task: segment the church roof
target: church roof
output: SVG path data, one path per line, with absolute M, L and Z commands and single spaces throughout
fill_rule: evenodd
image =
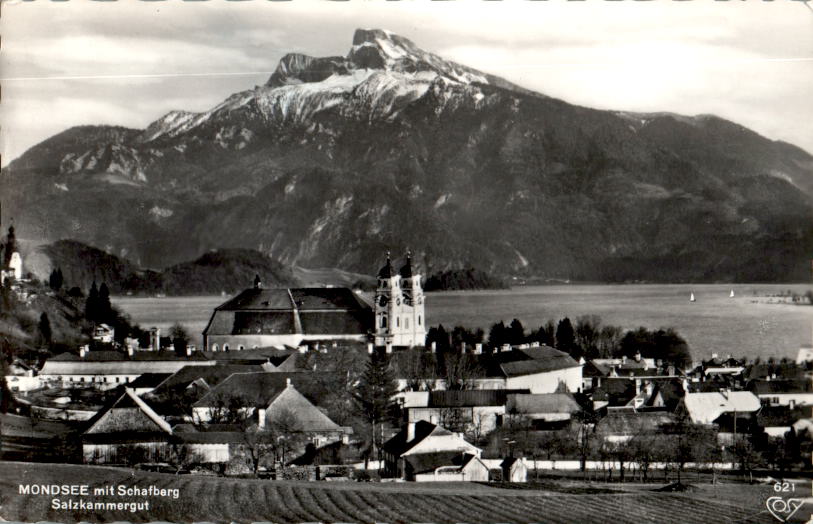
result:
M 371 329 L 372 317 L 370 305 L 349 288 L 296 288 L 264 289 L 250 288 L 215 309 L 214 313 L 204 332 L 208 335 L 283 335 L 300 333 L 312 335 L 365 334 Z
M 235 311 L 272 311 L 276 310 L 291 311 L 295 309 L 303 311 L 348 310 L 367 309 L 366 303 L 359 299 L 351 289 L 345 288 L 283 288 L 271 289 L 251 288 L 246 290 L 216 308 L 216 310 Z

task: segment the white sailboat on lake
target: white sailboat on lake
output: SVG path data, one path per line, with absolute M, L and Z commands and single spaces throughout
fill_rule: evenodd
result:
M 729 298 L 733 298 L 735 297 L 735 293 L 733 289 L 731 289 L 730 293 Z
M 692 291 L 692 293 L 690 293 L 690 302 L 694 302 L 696 301 L 695 296 Z

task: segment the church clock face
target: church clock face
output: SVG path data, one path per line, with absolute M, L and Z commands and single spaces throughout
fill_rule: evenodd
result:
M 401 302 L 400 298 L 397 298 L 396 301 L 396 305 L 400 306 Z

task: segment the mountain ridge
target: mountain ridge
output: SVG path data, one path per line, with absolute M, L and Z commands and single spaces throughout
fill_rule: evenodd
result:
M 358 30 L 348 55 L 316 58 L 301 54 L 285 54 L 265 85 L 236 93 L 204 113 L 173 111 L 141 130 L 114 128 L 75 128 L 42 142 L 11 163 L 0 181 L 22 233 L 50 240 L 72 237 L 131 256 L 140 265 L 165 267 L 215 247 L 256 249 L 290 265 L 338 268 L 368 274 L 374 272 L 383 252 L 411 249 L 428 272 L 474 266 L 489 272 L 578 280 L 720 281 L 806 279 L 813 242 L 813 157 L 798 147 L 774 141 L 719 117 L 599 110 L 569 104 L 420 50 L 410 40 L 381 30 Z

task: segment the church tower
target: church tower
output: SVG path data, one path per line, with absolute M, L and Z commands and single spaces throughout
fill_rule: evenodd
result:
M 420 282 L 421 276 L 413 272 L 411 255 L 407 254 L 406 262 L 397 273 L 394 269 L 388 252 L 386 264 L 378 272 L 378 284 L 375 297 L 375 345 L 410 346 L 423 345 L 425 341 L 425 324 L 424 297 Z

